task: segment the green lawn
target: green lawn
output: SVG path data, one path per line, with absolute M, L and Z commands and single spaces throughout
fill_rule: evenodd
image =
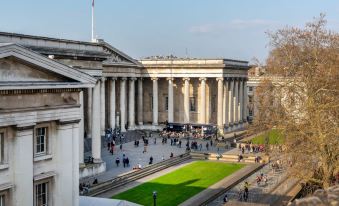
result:
M 162 206 L 174 206 L 181 203 L 229 175 L 245 166 L 246 165 L 231 163 L 214 162 L 202 161 L 197 161 L 167 174 L 145 183 L 112 197 L 114 199 L 121 199 L 147 206 L 153 205 L 153 199 L 152 195 L 153 191 L 157 191 L 157 205 Z
M 268 132 L 269 141 L 267 142 L 271 145 L 275 145 L 282 144 L 283 142 L 283 137 L 281 133 L 276 129 L 273 129 Z M 252 139 L 252 143 L 255 144 L 265 144 L 265 134 L 260 134 L 262 135 L 257 136 Z

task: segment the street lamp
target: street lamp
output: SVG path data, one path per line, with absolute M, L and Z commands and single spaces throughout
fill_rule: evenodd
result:
M 153 194 L 154 206 L 156 206 L 156 204 L 157 192 L 155 191 L 153 191 Z

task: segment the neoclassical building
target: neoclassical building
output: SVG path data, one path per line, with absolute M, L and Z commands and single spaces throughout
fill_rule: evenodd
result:
M 38 55 L 78 72 L 79 76 L 84 75 L 90 78 L 92 85 L 83 90 L 83 100 L 79 100 L 83 114 L 80 122 L 78 154 L 80 166 L 80 177 L 96 174 L 105 170 L 105 164 L 101 158 L 101 137 L 105 134 L 105 129 L 120 127 L 122 131 L 140 129 L 161 129 L 166 121 L 171 122 L 216 124 L 221 132 L 231 131 L 245 127 L 248 118 L 247 103 L 248 99 L 247 92 L 247 82 L 248 62 L 228 59 L 209 59 L 151 58 L 137 61 L 104 41 L 99 39 L 94 42 L 77 41 L 19 34 L 0 32 L 0 43 L 13 43 Z M 94 166 L 88 167 L 83 166 L 84 160 L 84 138 L 91 138 L 91 153 L 95 162 Z M 39 89 L 46 89 L 42 85 Z M 46 90 L 48 94 L 50 90 Z
M 26 206 L 37 205 L 78 205 L 79 181 L 79 144 L 79 134 L 83 129 L 83 91 L 95 86 L 96 79 L 89 75 L 50 59 L 20 45 L 11 43 L 0 43 L 0 205 Z

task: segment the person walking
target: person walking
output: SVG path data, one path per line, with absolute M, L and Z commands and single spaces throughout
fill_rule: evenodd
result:
M 150 159 L 149 164 L 153 164 L 153 157 L 151 155 Z
M 207 141 L 206 146 L 207 152 L 209 149 L 209 143 Z
M 120 159 L 121 158 L 117 157 L 115 162 L 116 162 L 117 167 L 119 167 Z

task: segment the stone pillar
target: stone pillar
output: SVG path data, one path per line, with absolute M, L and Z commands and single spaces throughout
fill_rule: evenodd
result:
M 242 78 L 239 82 L 239 104 L 238 109 L 239 107 L 238 112 L 239 112 L 238 116 L 238 120 L 241 124 L 243 121 L 242 122 L 243 112 L 243 82 Z
M 126 82 L 127 78 L 121 78 L 120 81 L 120 122 L 121 132 L 126 132 L 125 126 L 126 118 Z
M 190 95 L 189 78 L 185 78 L 183 79 L 184 81 L 184 123 L 189 123 L 190 121 L 190 107 L 189 103 Z
M 153 122 L 152 124 L 156 126 L 158 125 L 158 78 L 154 77 L 152 78 L 153 84 Z
M 247 83 L 247 79 L 244 80 L 244 86 L 243 84 L 244 90 L 244 96 L 243 111 L 243 122 L 247 122 L 248 110 L 248 98 Z
M 73 152 L 72 157 L 73 155 L 72 161 L 73 165 L 72 176 L 73 180 L 72 191 L 72 197 L 73 201 L 72 205 L 79 205 L 79 163 L 83 163 L 83 152 L 82 151 L 82 155 L 77 149 L 77 144 L 78 146 L 80 142 L 78 141 L 82 141 L 83 143 L 83 137 L 82 140 L 79 140 L 79 136 L 80 130 L 79 126 L 76 122 L 72 124 L 73 128 L 73 136 L 72 141 L 73 147 Z M 78 157 L 80 153 L 82 156 L 82 157 Z M 82 162 L 79 162 L 79 160 L 82 160 Z M 80 123 L 80 128 L 81 126 L 81 121 Z
M 206 78 L 199 78 L 199 79 L 201 82 L 201 100 L 200 117 L 200 123 L 205 124 L 206 122 Z
M 224 106 L 225 112 L 224 110 L 225 117 L 225 121 L 224 123 L 227 128 L 229 125 L 229 79 L 225 79 L 224 86 L 224 100 L 225 104 Z
M 218 97 L 217 117 L 217 125 L 220 131 L 222 132 L 223 130 L 223 78 L 217 78 L 218 88 Z
M 93 93 L 93 88 L 88 88 L 87 91 L 88 91 L 87 94 L 87 109 L 86 107 L 87 111 L 86 113 L 87 117 L 86 115 L 87 121 L 87 130 L 86 128 L 87 137 L 90 138 L 92 137 L 92 110 L 93 112 L 92 105 L 93 94 L 92 91 Z
M 80 116 L 81 120 L 80 120 L 78 128 L 79 132 L 78 133 L 78 148 L 79 154 L 77 155 L 79 159 L 78 163 L 83 164 L 84 162 L 84 106 L 83 108 L 84 102 L 83 95 L 83 91 L 80 91 L 79 94 L 79 101 L 81 105 L 80 106 Z
M 168 82 L 168 122 L 173 122 L 174 120 L 174 102 L 173 85 L 173 78 L 167 78 Z
M 15 186 L 15 192 L 11 195 L 13 195 L 12 201 L 13 199 L 12 205 L 16 206 L 29 205 L 33 205 L 33 170 L 34 169 L 33 162 L 34 151 L 32 146 L 33 142 L 33 131 L 34 125 L 26 125 L 24 126 L 18 126 L 14 136 L 16 137 L 10 140 L 14 142 L 13 155 L 9 158 L 16 161 L 12 161 L 12 168 L 13 178 L 12 182 Z M 3 179 L 6 180 L 6 178 Z
M 113 77 L 115 78 L 111 78 L 109 82 L 110 84 L 110 127 L 113 129 L 115 129 L 116 125 L 116 79 L 118 78 Z
M 231 79 L 230 79 L 229 96 L 229 124 L 232 125 L 234 124 L 234 78 L 233 78 Z
M 136 78 L 130 78 L 129 85 L 129 117 L 129 128 L 130 130 L 134 130 L 135 128 L 135 82 Z
M 101 127 L 101 135 L 104 136 L 105 134 L 105 83 L 106 79 L 107 78 L 103 77 L 101 79 L 100 97 L 100 101 L 101 107 L 100 105 L 101 121 L 100 119 Z
M 93 107 L 92 116 L 92 157 L 94 158 L 94 162 L 98 163 L 102 162 L 101 159 L 101 146 L 100 123 L 101 118 L 100 117 L 101 113 L 100 106 L 100 80 L 98 80 L 93 90 L 93 100 L 92 109 Z
M 238 111 L 239 95 L 239 87 L 238 80 L 235 80 L 234 87 L 234 123 L 237 124 L 239 120 L 238 119 Z
M 138 81 L 138 102 L 137 106 L 138 118 L 138 123 L 139 125 L 143 125 L 143 81 L 142 83 L 143 79 L 141 78 L 139 78 Z

